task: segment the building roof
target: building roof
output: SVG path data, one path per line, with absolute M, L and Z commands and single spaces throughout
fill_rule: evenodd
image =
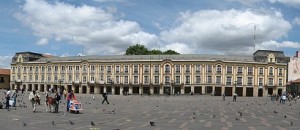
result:
M 283 51 L 279 51 L 267 50 L 258 50 L 253 54 L 256 56 L 266 56 L 270 53 L 274 54 L 276 57 L 285 57 L 284 52 Z
M 0 74 L 3 75 L 10 75 L 10 69 L 0 69 Z
M 255 62 L 252 56 L 247 56 L 227 55 L 219 55 L 199 54 L 182 54 L 178 55 L 109 55 L 103 56 L 105 55 L 99 56 L 100 55 L 84 56 L 78 56 L 62 57 L 42 58 L 32 62 L 63 62 L 82 61 L 84 60 L 89 61 L 98 61 L 102 62 L 121 61 L 148 61 L 152 60 L 155 61 L 159 60 L 163 60 L 182 61 L 218 61 L 216 60 L 225 61 L 232 61 L 251 62 Z

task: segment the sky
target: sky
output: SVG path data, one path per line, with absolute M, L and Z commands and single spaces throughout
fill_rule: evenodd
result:
M 27 52 L 27 51 L 58 56 L 95 55 L 123 55 L 128 47 L 132 45 L 141 44 L 150 49 L 159 49 L 163 51 L 170 49 L 178 52 L 182 54 L 210 54 L 233 55 L 251 55 L 257 50 L 273 50 L 284 51 L 286 56 L 293 56 L 300 47 L 300 0 L 0 0 L 0 68 L 10 68 L 11 59 L 16 52 Z

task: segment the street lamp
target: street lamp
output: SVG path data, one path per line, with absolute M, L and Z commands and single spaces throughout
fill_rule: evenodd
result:
M 234 95 L 236 93 L 236 89 L 237 81 L 234 81 Z

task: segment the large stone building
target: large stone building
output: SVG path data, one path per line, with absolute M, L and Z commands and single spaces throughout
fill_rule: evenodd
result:
M 286 90 L 287 70 L 287 64 L 289 60 L 282 51 L 259 50 L 250 56 L 211 55 L 198 54 L 166 55 L 121 55 L 99 56 L 81 56 L 59 57 L 46 57 L 41 54 L 29 52 L 24 52 L 16 53 L 12 60 L 11 67 L 11 87 L 19 89 L 35 90 L 44 91 L 50 88 L 72 90 L 76 93 L 97 93 L 109 92 L 112 94 L 121 95 L 124 91 L 130 94 L 144 94 L 148 93 L 155 94 L 172 94 L 176 93 L 185 94 L 192 92 L 195 94 L 209 94 L 213 92 L 217 95 L 224 93 L 229 96 L 236 92 L 240 96 L 265 96 L 268 94 L 280 94 Z
M 10 69 L 0 69 L 0 89 L 8 89 L 10 86 Z

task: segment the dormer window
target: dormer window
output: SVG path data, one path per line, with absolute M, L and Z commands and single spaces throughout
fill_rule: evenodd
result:
M 267 56 L 268 62 L 275 62 L 275 56 L 273 54 L 270 54 Z

